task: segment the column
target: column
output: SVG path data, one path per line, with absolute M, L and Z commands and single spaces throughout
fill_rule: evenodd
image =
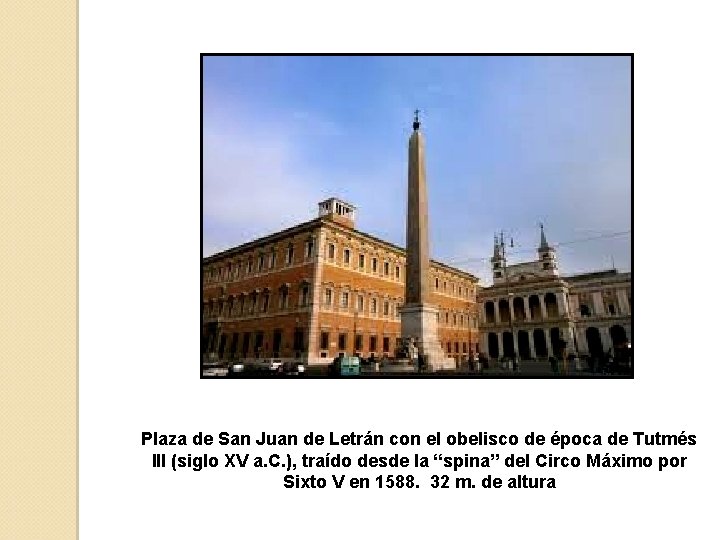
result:
M 627 291 L 624 289 L 617 290 L 617 294 L 620 311 L 621 315 L 629 315 L 631 311 L 627 295 Z
M 502 359 L 504 355 L 503 342 L 503 335 L 502 331 L 498 334 L 498 352 L 499 356 L 498 359 Z
M 605 310 L 604 303 L 602 298 L 602 294 L 599 292 L 592 292 L 593 313 L 597 316 L 601 316 L 605 314 Z
M 516 357 L 519 357 L 518 342 L 518 336 L 517 331 L 513 331 L 512 333 L 513 343 L 513 352 Z
M 552 342 L 551 344 L 550 334 L 550 330 L 546 328 L 542 328 L 545 335 L 546 346 L 548 354 L 548 356 L 553 355 Z M 541 302 L 541 306 L 543 305 Z
M 531 320 L 531 312 L 529 304 L 529 297 L 523 297 L 523 301 L 525 316 L 526 320 L 529 321 Z
M 584 331 L 580 331 L 576 326 L 575 328 L 578 344 L 578 354 L 589 354 L 589 348 L 587 342 L 586 335 Z
M 558 308 L 560 317 L 564 317 L 568 313 L 567 298 L 565 291 L 559 291 L 556 295 L 558 302 Z
M 528 331 L 528 337 L 530 348 L 530 355 L 533 360 L 537 359 L 536 349 L 535 348 L 533 331 L 532 329 Z
M 514 311 L 513 303 L 514 297 L 512 296 L 508 296 L 508 303 L 509 311 L 510 321 L 515 322 Z
M 500 299 L 495 299 L 493 300 L 494 308 L 494 320 L 496 324 L 500 321 L 499 300 Z
M 568 326 L 566 330 L 567 336 L 567 348 L 568 354 L 573 353 L 577 354 L 575 343 L 575 330 L 572 326 Z
M 599 329 L 604 352 L 607 352 L 612 346 L 612 342 L 609 331 L 609 327 L 600 327 Z

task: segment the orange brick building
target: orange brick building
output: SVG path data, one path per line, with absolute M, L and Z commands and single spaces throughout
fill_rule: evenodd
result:
M 205 258 L 202 264 L 202 351 L 204 360 L 229 360 L 239 358 L 299 358 L 310 364 L 329 363 L 340 353 L 365 357 L 393 358 L 400 344 L 400 318 L 398 309 L 404 302 L 405 250 L 354 228 L 355 207 L 335 198 L 319 203 L 319 215 L 316 219 Z M 448 355 L 461 360 L 470 352 L 485 350 L 478 333 L 478 277 L 435 261 L 431 261 L 431 278 L 432 301 L 439 307 L 438 324 L 440 341 Z

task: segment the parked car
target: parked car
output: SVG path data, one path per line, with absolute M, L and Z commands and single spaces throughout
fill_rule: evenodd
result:
M 279 374 L 299 376 L 305 373 L 305 368 L 304 364 L 290 361 L 285 361 L 279 368 L 276 369 Z

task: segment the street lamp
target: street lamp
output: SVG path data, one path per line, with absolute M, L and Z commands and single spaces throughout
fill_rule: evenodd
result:
M 501 231 L 500 236 L 500 246 L 503 265 L 503 275 L 505 282 L 508 299 L 509 315 L 509 322 L 511 337 L 513 358 L 517 353 L 515 347 L 515 343 L 513 319 L 513 309 L 512 298 L 513 294 L 510 290 L 510 286 L 507 271 L 506 248 L 504 237 L 504 231 Z M 510 248 L 514 247 L 512 236 L 510 239 Z

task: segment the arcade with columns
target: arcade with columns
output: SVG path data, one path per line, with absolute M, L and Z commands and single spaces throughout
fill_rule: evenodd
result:
M 484 353 L 490 358 L 495 359 L 517 355 L 523 360 L 544 359 L 550 355 L 559 356 L 564 348 L 567 353 L 578 353 L 582 355 L 598 355 L 614 346 L 620 346 L 631 341 L 630 274 L 611 270 L 568 276 L 560 276 L 555 250 L 547 241 L 544 229 L 541 225 L 537 260 L 508 265 L 505 255 L 503 238 L 495 238 L 494 252 L 491 261 L 493 280 L 492 286 L 480 289 L 477 296 Z

